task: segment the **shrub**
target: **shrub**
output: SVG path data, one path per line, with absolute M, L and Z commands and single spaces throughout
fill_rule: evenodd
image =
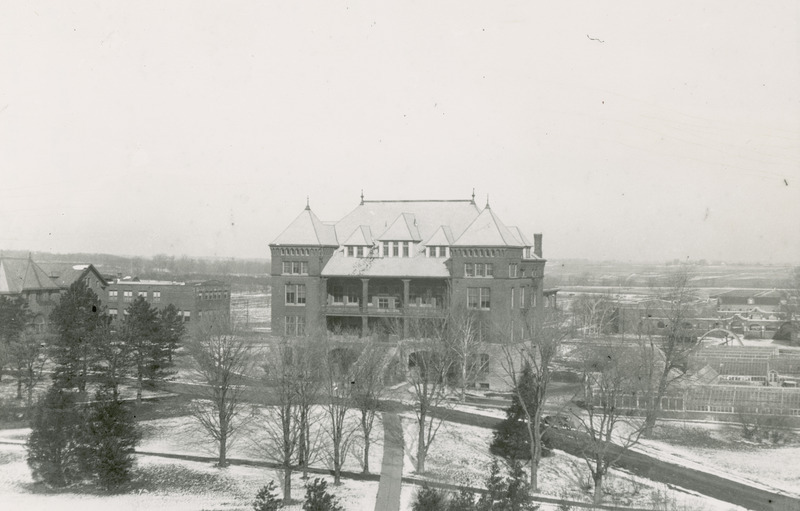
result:
M 327 492 L 327 481 L 315 477 L 314 481 L 306 486 L 306 492 L 305 501 L 302 508 L 305 511 L 344 511 L 335 497 Z
M 447 499 L 446 493 L 435 488 L 427 486 L 423 486 L 417 493 L 412 506 L 412 511 L 439 511 L 446 508 L 445 507 Z
M 263 486 L 256 494 L 255 500 L 252 504 L 254 511 L 276 511 L 284 506 L 278 495 L 278 491 L 274 482 L 275 481 L 270 481 L 267 485 Z

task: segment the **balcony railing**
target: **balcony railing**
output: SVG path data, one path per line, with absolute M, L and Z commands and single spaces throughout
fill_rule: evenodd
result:
M 327 315 L 346 316 L 360 316 L 389 317 L 442 317 L 446 311 L 441 307 L 423 306 L 411 306 L 403 308 L 383 308 L 372 305 L 365 307 L 361 307 L 354 305 L 338 305 L 323 305 L 323 313 Z

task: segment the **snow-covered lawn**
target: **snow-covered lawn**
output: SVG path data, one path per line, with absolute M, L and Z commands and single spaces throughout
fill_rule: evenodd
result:
M 724 477 L 735 476 L 750 484 L 754 483 L 771 490 L 779 489 L 800 497 L 800 453 L 800 441 L 795 433 L 785 432 L 790 441 L 784 446 L 760 445 L 742 440 L 740 426 L 735 424 L 713 423 L 684 423 L 666 421 L 655 430 L 656 435 L 655 439 L 641 439 L 637 450 L 663 457 L 668 456 L 670 461 L 713 473 L 718 473 Z
M 61 509 L 79 509 L 83 511 L 125 511 L 163 509 L 174 511 L 196 511 L 204 509 L 225 510 L 248 510 L 258 489 L 270 480 L 281 481 L 280 474 L 273 470 L 255 467 L 231 466 L 225 469 L 214 468 L 212 464 L 142 456 L 138 457 L 132 489 L 125 493 L 113 495 L 87 493 L 72 490 L 54 491 L 34 482 L 25 460 L 25 450 L 20 446 L 0 445 L 0 501 L 3 509 L 27 511 Z M 378 486 L 377 481 L 362 481 L 344 480 L 341 486 L 334 488 L 331 477 L 324 477 L 328 482 L 330 491 L 339 498 L 346 510 L 373 510 Z M 300 500 L 304 495 L 304 481 L 297 474 L 293 479 L 293 497 Z M 284 509 L 300 511 L 301 503 Z
M 425 477 L 453 484 L 465 484 L 483 487 L 494 457 L 488 451 L 492 438 L 492 429 L 444 422 L 430 448 L 426 462 Z M 666 497 L 680 509 L 695 510 L 737 510 L 741 508 L 709 498 L 666 488 L 664 485 L 614 469 L 608 476 L 605 484 L 606 494 L 604 503 L 622 506 L 650 507 Z M 539 471 L 539 489 L 542 495 L 587 502 L 591 500 L 592 485 L 588 470 L 583 460 L 559 451 L 554 451 L 554 455 L 541 460 Z M 416 461 L 417 427 L 415 416 L 405 412 L 401 417 L 405 443 L 404 475 L 413 475 Z M 416 489 L 404 484 L 401 501 L 401 509 L 410 509 Z
M 141 451 L 208 456 L 217 456 L 216 444 L 191 416 L 178 417 L 140 422 L 143 438 L 137 450 Z M 248 424 L 233 440 L 228 449 L 228 457 L 255 460 L 265 460 L 265 455 L 260 447 L 266 441 L 262 416 Z M 377 414 L 371 437 L 369 468 L 372 473 L 380 473 L 383 451 L 383 430 L 381 416 Z M 330 442 L 328 435 L 324 432 L 327 428 L 326 417 L 318 407 L 315 412 L 319 421 L 315 429 L 317 433 L 315 437 L 320 447 L 317 459 L 312 465 L 322 468 L 330 468 L 324 455 L 325 448 Z M 352 448 L 345 461 L 344 470 L 359 472 L 362 470 L 361 461 L 363 441 L 359 430 L 355 433 Z M 351 411 L 349 418 L 356 421 L 356 411 Z

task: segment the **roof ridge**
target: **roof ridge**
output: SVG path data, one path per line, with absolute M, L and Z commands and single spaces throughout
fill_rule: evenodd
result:
M 423 202 L 434 202 L 438 203 L 443 202 L 454 202 L 473 203 L 473 201 L 468 199 L 411 199 L 407 200 L 364 200 L 363 203 L 380 203 L 384 202 L 395 203 Z

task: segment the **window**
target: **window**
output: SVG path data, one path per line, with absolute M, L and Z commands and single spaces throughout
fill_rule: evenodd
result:
M 389 242 L 385 241 L 383 241 L 381 245 L 382 256 L 384 257 L 388 257 L 390 256 L 389 247 Z
M 511 302 L 511 308 L 513 308 L 515 303 L 515 288 L 512 288 L 511 291 L 511 299 L 510 304 Z M 513 328 L 512 329 L 513 331 Z
M 403 251 L 402 256 L 405 257 L 409 257 L 410 255 L 410 242 L 407 242 L 403 243 Z
M 468 308 L 473 309 L 490 309 L 491 303 L 491 289 L 487 287 L 481 288 L 468 288 Z
M 493 277 L 493 264 L 489 263 L 465 263 L 465 277 Z
M 146 291 L 139 291 L 137 294 L 138 298 L 139 297 L 147 298 L 148 294 L 148 292 Z
M 189 322 L 191 318 L 191 311 L 185 311 L 184 310 L 183 315 L 184 322 Z M 126 312 L 127 314 L 127 311 Z
M 510 264 L 509 265 L 509 277 L 512 278 L 516 278 L 517 276 L 518 268 L 518 264 L 514 263 Z
M 308 274 L 308 261 L 283 261 L 283 274 Z
M 305 317 L 301 316 L 285 316 L 285 335 L 290 336 L 300 336 L 304 335 L 305 327 Z
M 333 302 L 334 304 L 338 304 L 343 303 L 343 299 L 344 295 L 342 286 L 333 286 Z
M 524 308 L 525 306 L 525 289 L 523 286 L 520 291 L 520 308 Z
M 132 300 L 132 291 L 125 291 L 124 290 L 123 295 L 124 302 L 131 302 Z
M 355 304 L 357 304 L 359 300 L 359 290 L 356 288 L 349 288 L 347 291 L 347 299 L 348 303 Z
M 109 300 L 117 300 L 118 298 L 118 291 L 114 290 L 110 290 L 108 293 L 108 296 Z
M 389 298 L 382 297 L 384 298 L 378 298 L 378 308 L 381 309 L 389 309 Z
M 357 247 L 353 246 L 348 246 L 347 249 L 347 256 L 350 257 L 355 257 L 356 255 L 356 253 Z
M 399 246 L 402 242 L 397 242 L 391 243 L 390 241 L 390 245 L 392 249 L 392 256 L 395 257 L 399 257 Z
M 160 302 L 161 296 L 161 292 L 159 291 L 153 291 L 152 296 L 153 300 L 151 301 L 156 302 Z
M 285 284 L 285 303 L 295 305 L 304 305 L 306 302 L 306 294 L 305 285 L 301 284 Z
M 110 308 L 112 309 L 109 309 L 109 315 L 113 318 L 111 319 L 116 319 L 116 318 L 118 315 L 118 309 L 114 308 Z

